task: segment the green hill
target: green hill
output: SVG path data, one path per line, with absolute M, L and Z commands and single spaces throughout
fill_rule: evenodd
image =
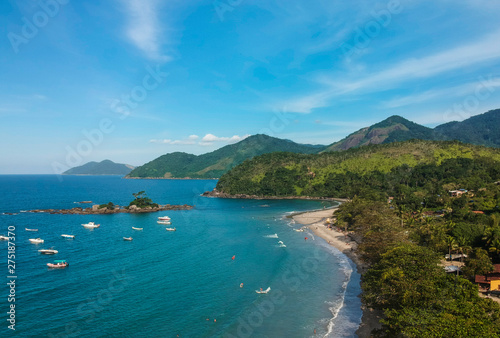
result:
M 465 143 L 478 144 L 493 147 L 500 147 L 500 109 L 496 109 L 470 118 L 461 122 L 452 122 L 437 126 L 434 130 L 448 139 L 454 140 L 458 140 Z
M 127 175 L 134 167 L 129 165 L 116 163 L 112 161 L 108 160 L 104 160 L 100 162 L 89 162 L 81 166 L 72 168 L 64 172 L 63 175 Z
M 399 116 L 392 116 L 384 120 L 369 127 L 363 128 L 349 135 L 345 138 L 328 146 L 324 151 L 338 151 L 373 144 L 383 144 L 408 140 L 412 139 L 431 140 L 457 140 L 461 142 L 492 147 L 500 147 L 500 109 L 487 112 L 483 114 L 474 116 L 461 122 L 452 122 L 437 126 L 433 129 L 417 124 Z
M 250 158 L 267 153 L 279 151 L 285 151 L 295 153 L 315 153 L 324 148 L 324 146 L 306 145 L 298 144 L 288 140 L 283 140 L 265 135 L 259 134 L 247 138 L 235 144 L 225 146 L 219 149 L 209 153 L 201 155 L 195 155 L 179 152 L 167 154 L 160 157 L 133 170 L 127 177 L 186 178 L 217 178 L 235 166 Z
M 330 197 L 352 197 L 378 181 L 381 185 L 394 183 L 389 182 L 394 172 L 411 173 L 411 168 L 419 166 L 432 166 L 431 171 L 445 163 L 455 170 L 454 166 L 451 161 L 479 160 L 494 163 L 494 168 L 497 168 L 500 176 L 500 149 L 464 144 L 454 141 L 431 141 L 411 140 L 409 141 L 378 145 L 373 145 L 336 152 L 326 152 L 319 154 L 303 154 L 281 153 L 266 154 L 244 162 L 221 177 L 217 185 L 217 191 L 229 194 L 243 194 L 263 196 L 307 196 Z M 460 164 L 455 167 L 460 168 L 468 166 L 472 168 L 474 164 Z M 492 178 L 498 181 L 500 177 Z M 440 173 L 441 177 L 447 173 Z
M 425 127 L 398 116 L 392 116 L 384 120 L 369 127 L 363 128 L 356 132 L 351 134 L 345 138 L 328 146 L 324 151 L 333 151 L 346 150 L 354 147 L 358 147 L 373 144 L 380 144 L 403 141 L 412 139 L 433 140 L 441 140 L 445 138 L 433 130 L 433 129 Z

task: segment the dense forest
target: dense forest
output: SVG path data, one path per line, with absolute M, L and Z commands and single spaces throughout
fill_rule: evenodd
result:
M 493 263 L 500 263 L 500 150 L 451 142 L 423 141 L 412 140 L 400 143 L 362 147 L 341 152 L 310 155 L 283 153 L 267 154 L 242 163 L 220 179 L 216 189 L 229 194 L 242 193 L 263 196 L 313 196 L 350 198 L 351 202 L 343 204 L 337 213 L 337 226 L 352 233 L 358 243 L 358 254 L 370 267 L 362 277 L 363 301 L 368 307 L 383 310 L 383 328 L 377 332 L 377 336 L 426 337 L 500 337 L 500 306 L 491 300 L 479 297 L 477 286 L 472 283 L 475 274 L 482 274 L 493 270 Z M 446 254 L 465 254 L 460 276 L 446 274 L 443 267 L 438 265 Z

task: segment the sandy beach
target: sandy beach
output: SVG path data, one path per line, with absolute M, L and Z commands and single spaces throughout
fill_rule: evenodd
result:
M 350 258 L 356 265 L 358 273 L 362 274 L 366 268 L 366 265 L 361 261 L 356 253 L 356 243 L 343 233 L 337 230 L 333 230 L 326 227 L 324 223 L 327 218 L 331 218 L 333 214 L 338 208 L 331 208 L 322 210 L 314 211 L 293 215 L 292 218 L 298 223 L 306 226 L 316 235 L 322 238 L 331 245 L 336 248 Z M 360 337 L 370 337 L 370 333 L 373 329 L 382 327 L 379 323 L 380 318 L 380 314 L 363 307 L 363 312 L 362 321 L 359 328 L 355 333 Z

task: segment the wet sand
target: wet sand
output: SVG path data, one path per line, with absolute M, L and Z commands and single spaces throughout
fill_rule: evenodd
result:
M 327 218 L 331 218 L 334 212 L 338 208 L 332 208 L 317 211 L 313 211 L 294 215 L 291 217 L 298 223 L 307 226 L 314 234 L 322 238 L 331 245 L 336 248 L 350 258 L 356 265 L 358 273 L 362 274 L 366 269 L 366 264 L 364 264 L 356 253 L 356 242 L 353 241 L 341 231 L 330 229 L 325 226 L 324 223 Z M 373 311 L 364 307 L 362 307 L 363 314 L 361 323 L 356 333 L 360 337 L 370 337 L 370 333 L 373 329 L 382 327 L 379 323 L 381 313 L 377 311 Z

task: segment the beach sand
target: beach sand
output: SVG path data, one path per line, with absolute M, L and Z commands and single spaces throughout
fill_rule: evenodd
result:
M 356 242 L 353 241 L 341 231 L 329 229 L 324 224 L 325 220 L 332 217 L 333 213 L 339 208 L 332 208 L 321 210 L 302 213 L 291 216 L 298 223 L 307 226 L 314 234 L 322 238 L 331 245 L 336 248 L 350 258 L 356 265 L 358 273 L 363 274 L 367 267 L 360 259 L 356 253 Z M 362 320 L 359 328 L 355 333 L 360 337 L 370 337 L 370 332 L 374 329 L 382 327 L 379 321 L 381 317 L 381 312 L 375 311 L 368 309 L 363 306 L 362 310 L 363 312 Z

